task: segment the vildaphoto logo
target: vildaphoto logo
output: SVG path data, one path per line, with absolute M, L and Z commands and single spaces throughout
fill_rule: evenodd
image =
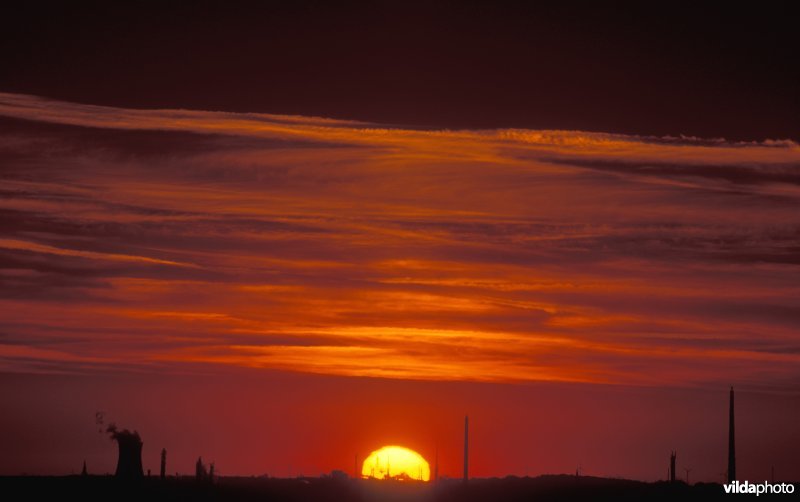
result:
M 756 496 L 763 494 L 793 494 L 795 488 L 792 483 L 770 483 L 766 481 L 762 483 L 749 483 L 748 481 L 740 482 L 737 480 L 723 485 L 726 494 L 756 494 Z

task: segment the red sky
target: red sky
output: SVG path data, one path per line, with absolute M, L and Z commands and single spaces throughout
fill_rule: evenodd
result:
M 798 219 L 800 146 L 789 140 L 746 142 L 519 129 L 413 130 L 368 123 L 295 116 L 174 110 L 137 110 L 76 104 L 0 93 L 0 321 L 1 473 L 63 473 L 78 469 L 85 457 L 92 471 L 113 471 L 115 448 L 93 423 L 98 409 L 122 427 L 138 429 L 144 439 L 146 468 L 156 469 L 161 446 L 170 450 L 170 469 L 189 473 L 197 456 L 216 461 L 220 474 L 311 474 L 352 467 L 353 457 L 392 442 L 415 448 L 430 460 L 438 445 L 444 474 L 459 475 L 461 422 L 468 412 L 473 424 L 473 473 L 479 476 L 573 471 L 578 463 L 586 473 L 656 480 L 665 474 L 670 449 L 678 449 L 679 466 L 692 467 L 693 479 L 719 480 L 726 458 L 728 386 L 737 387 L 739 472 L 745 479 L 762 479 L 774 464 L 778 475 L 800 478 L 800 386 Z

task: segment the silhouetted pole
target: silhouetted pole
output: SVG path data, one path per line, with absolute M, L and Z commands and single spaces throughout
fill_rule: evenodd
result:
M 467 483 L 469 476 L 468 472 L 469 458 L 469 423 L 468 416 L 465 416 L 464 427 L 464 457 L 463 478 L 463 482 Z
M 672 450 L 670 458 L 670 475 L 669 480 L 674 483 L 676 479 L 676 473 L 675 475 L 676 467 L 676 452 Z
M 438 483 L 439 462 L 438 459 L 438 448 L 437 446 L 435 453 L 435 457 L 434 476 L 434 483 Z
M 689 483 L 689 474 L 691 470 L 691 468 L 684 468 L 684 469 L 686 472 L 686 480 L 687 486 Z
M 161 456 L 160 471 L 160 477 L 161 479 L 165 479 L 166 475 L 166 457 L 167 453 L 165 448 L 162 448 Z
M 84 459 L 83 463 L 81 475 L 83 476 L 87 476 L 88 474 L 86 462 Z M 774 473 L 774 469 L 773 467 L 773 471 Z M 774 474 L 773 477 L 774 479 Z
M 354 479 L 359 479 L 358 459 L 358 454 L 355 454 L 354 461 Z
M 730 392 L 729 415 L 729 440 L 728 463 L 728 482 L 730 483 L 736 480 L 735 442 L 734 408 L 734 391 L 732 386 Z

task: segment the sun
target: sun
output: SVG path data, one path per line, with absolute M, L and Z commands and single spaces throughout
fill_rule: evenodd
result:
M 400 446 L 392 445 L 383 447 L 372 452 L 364 461 L 362 467 L 362 477 L 369 478 L 386 479 L 430 481 L 430 470 L 429 463 L 418 453 L 410 449 Z

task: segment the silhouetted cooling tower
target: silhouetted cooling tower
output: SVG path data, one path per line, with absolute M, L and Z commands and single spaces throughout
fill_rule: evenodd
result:
M 469 451 L 469 425 L 468 416 L 465 416 L 464 429 L 464 460 L 463 477 L 463 481 L 466 483 L 469 477 L 468 473 Z
M 117 442 L 119 450 L 118 464 L 116 469 L 115 476 L 122 479 L 139 479 L 144 477 L 141 455 L 143 443 L 137 431 L 132 432 L 126 429 L 119 432 L 115 425 L 110 424 L 107 430 L 110 434 L 113 440 Z

